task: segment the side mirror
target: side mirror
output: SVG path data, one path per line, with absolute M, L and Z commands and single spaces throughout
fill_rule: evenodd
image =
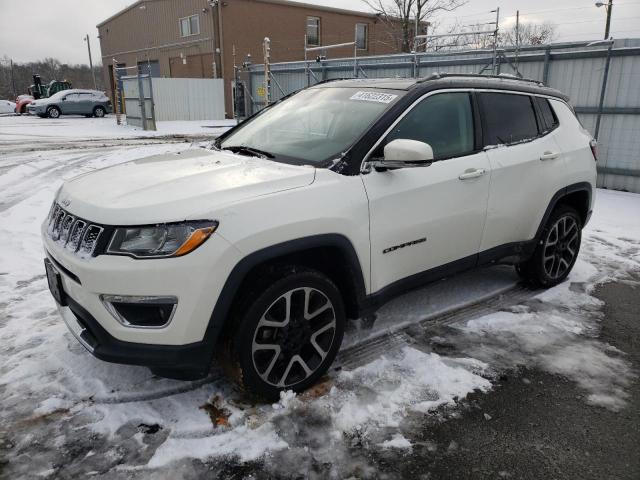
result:
M 414 140 L 406 139 L 397 139 L 388 143 L 384 149 L 384 159 L 371 161 L 371 165 L 378 170 L 420 167 L 430 166 L 433 161 L 434 157 L 433 151 L 430 145 L 426 143 Z

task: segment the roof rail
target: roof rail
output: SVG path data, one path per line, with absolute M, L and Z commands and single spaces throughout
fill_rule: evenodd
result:
M 469 73 L 468 74 L 458 73 L 435 73 L 429 76 L 420 79 L 415 83 L 423 83 L 427 81 L 450 77 L 457 77 L 484 78 L 488 78 L 519 81 L 523 82 L 532 83 L 537 85 L 544 86 L 543 82 L 538 80 L 523 78 L 506 74 L 494 75 L 489 75 Z
M 350 77 L 338 77 L 336 78 L 332 78 L 319 81 L 309 86 L 314 86 L 328 83 L 337 81 L 350 80 L 356 80 L 356 78 Z

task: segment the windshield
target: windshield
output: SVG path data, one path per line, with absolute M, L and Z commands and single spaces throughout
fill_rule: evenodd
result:
M 376 119 L 405 92 L 391 90 L 342 88 L 315 88 L 301 91 L 283 102 L 275 105 L 240 127 L 223 140 L 220 147 L 237 153 L 271 158 L 288 163 L 319 165 L 339 157 L 344 152 L 371 126 Z
M 58 92 L 50 96 L 48 99 L 54 100 L 58 100 L 59 99 L 65 95 L 70 93 L 74 93 L 69 90 L 64 90 L 59 92 Z

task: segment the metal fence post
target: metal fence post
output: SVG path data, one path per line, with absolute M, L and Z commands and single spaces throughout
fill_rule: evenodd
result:
M 249 92 L 253 93 L 253 76 L 252 72 L 251 67 L 247 68 L 248 73 L 247 80 L 247 84 L 248 84 L 246 88 Z M 251 109 L 248 116 L 253 115 L 255 112 L 255 102 L 253 98 L 253 95 L 250 95 L 250 101 Z
M 606 92 L 610 67 L 612 50 L 614 42 L 610 41 L 607 51 L 600 95 L 598 110 L 594 134 L 594 138 L 598 140 L 599 133 L 601 120 Z
M 150 64 L 148 67 L 149 71 L 148 78 L 149 84 L 149 88 L 150 106 L 151 110 L 150 129 L 154 131 L 157 131 L 156 124 L 155 103 L 154 99 L 153 88 L 152 81 L 153 83 L 153 78 L 151 75 L 151 69 Z
M 112 64 L 113 64 L 112 70 L 113 74 L 113 78 L 114 108 L 116 116 L 116 121 L 117 125 L 121 125 L 122 121 L 120 105 L 119 78 L 119 74 L 117 66 L 117 62 L 114 57 Z
M 544 85 L 548 85 L 549 66 L 551 59 L 551 51 L 550 47 L 546 47 L 545 51 L 543 69 L 543 77 L 542 81 Z
M 144 89 L 142 79 L 142 78 L 138 69 L 137 75 L 137 79 L 139 92 L 138 94 L 142 120 L 142 124 L 143 130 L 147 130 L 146 106 L 146 102 L 144 93 Z

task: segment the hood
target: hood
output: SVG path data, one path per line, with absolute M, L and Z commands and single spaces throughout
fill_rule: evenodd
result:
M 198 219 L 214 214 L 217 208 L 259 196 L 310 185 L 315 179 L 315 168 L 307 166 L 294 166 L 222 152 L 198 149 L 183 152 L 159 155 L 140 159 L 86 174 L 64 183 L 57 200 L 72 214 L 91 221 L 108 225 L 124 225 L 149 224 Z

